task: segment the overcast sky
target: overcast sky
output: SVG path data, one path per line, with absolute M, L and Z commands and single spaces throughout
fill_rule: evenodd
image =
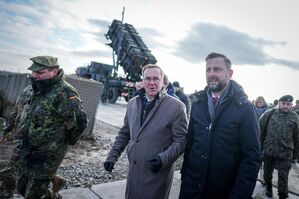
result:
M 114 19 L 121 20 L 123 6 L 125 6 L 124 22 L 133 25 L 155 57 L 171 81 L 179 81 L 188 94 L 206 87 L 204 58 L 211 52 L 217 52 L 225 54 L 231 59 L 234 72 L 233 79 L 241 84 L 251 100 L 261 95 L 271 102 L 285 94 L 290 94 L 299 100 L 299 58 L 298 54 L 299 38 L 299 3 L 295 0 L 278 1 L 266 0 L 253 0 L 249 1 L 241 0 L 186 0 L 182 1 L 174 0 L 62 0 L 29 0 L 25 1 L 17 0 L 12 1 L 0 0 L 0 70 L 6 70 L 18 72 L 28 72 L 27 69 L 30 65 L 30 57 L 41 55 L 47 55 L 58 56 L 60 64 L 67 74 L 74 73 L 77 67 L 86 65 L 92 61 L 112 64 L 112 49 L 106 45 L 107 41 L 104 35 L 108 31 L 108 27 Z

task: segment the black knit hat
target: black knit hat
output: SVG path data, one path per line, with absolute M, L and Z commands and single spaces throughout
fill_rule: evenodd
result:
M 179 88 L 180 88 L 179 82 L 175 81 L 174 83 L 173 81 L 173 86 Z

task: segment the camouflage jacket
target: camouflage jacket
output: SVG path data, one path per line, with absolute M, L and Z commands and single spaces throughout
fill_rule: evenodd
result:
M 33 175 L 39 178 L 45 178 L 50 177 L 54 174 L 61 162 L 67 150 L 67 148 L 70 143 L 74 144 L 82 133 L 86 126 L 87 118 L 80 99 L 76 90 L 68 83 L 63 79 L 63 72 L 61 69 L 59 76 L 47 80 L 37 81 L 32 80 L 32 95 L 28 97 L 28 103 L 22 118 L 20 121 L 22 128 L 27 130 L 23 131 L 23 146 L 21 154 L 22 162 L 21 160 L 20 171 L 26 175 Z
M 298 134 L 299 128 L 298 130 L 299 124 L 298 117 L 296 113 L 292 111 L 285 113 L 281 112 L 279 109 L 275 109 L 272 116 L 269 121 L 267 127 L 265 126 L 268 118 L 270 114 L 273 109 L 269 109 L 262 115 L 259 121 L 260 123 L 261 138 L 261 142 L 264 154 L 278 158 L 298 158 L 299 144 L 299 138 Z
M 298 117 L 299 115 L 299 107 L 295 107 L 294 106 L 293 111 L 297 113 Z

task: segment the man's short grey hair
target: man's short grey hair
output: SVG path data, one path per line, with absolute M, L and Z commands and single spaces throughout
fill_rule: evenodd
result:
M 155 64 L 148 64 L 146 65 L 142 68 L 142 74 L 144 77 L 144 71 L 149 68 L 155 68 L 159 69 L 161 73 L 161 77 L 164 78 L 164 73 L 162 69 L 160 69 L 162 68 Z

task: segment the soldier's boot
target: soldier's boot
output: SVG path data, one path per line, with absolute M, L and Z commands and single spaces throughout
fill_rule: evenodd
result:
M 56 193 L 62 188 L 66 185 L 67 181 L 66 179 L 60 176 L 54 176 L 51 181 L 53 185 L 52 187 L 52 191 L 55 193 Z
M 62 199 L 62 196 L 58 193 L 54 193 L 54 195 L 53 199 Z
M 266 188 L 266 196 L 271 197 L 273 196 L 272 185 L 268 185 L 267 183 Z
M 287 199 L 288 198 L 288 194 L 282 193 L 278 193 L 279 197 L 279 199 Z
M 42 198 L 53 199 L 62 199 L 62 196 L 57 192 L 54 193 L 54 192 L 49 191 L 46 197 L 42 197 Z
M 0 198 L 3 199 L 12 199 L 13 197 L 13 192 L 15 188 L 15 179 L 10 175 L 6 175 L 10 173 L 6 173 L 5 171 L 6 168 L 0 171 Z

